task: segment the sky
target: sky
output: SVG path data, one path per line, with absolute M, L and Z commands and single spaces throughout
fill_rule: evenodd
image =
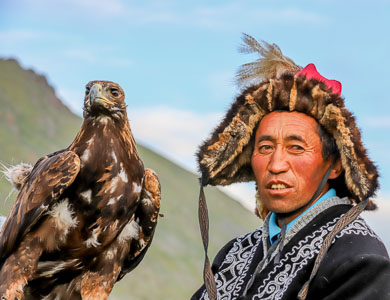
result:
M 18 59 L 22 65 L 46 76 L 60 99 L 76 113 L 81 114 L 85 83 L 91 80 L 109 80 L 119 83 L 125 90 L 131 127 L 138 141 L 192 171 L 197 172 L 195 153 L 199 144 L 209 136 L 240 91 L 234 83 L 234 77 L 239 65 L 258 59 L 253 55 L 245 55 L 238 52 L 242 33 L 248 33 L 257 39 L 278 44 L 284 54 L 302 66 L 313 62 L 323 76 L 340 81 L 343 86 L 342 94 L 348 108 L 353 112 L 362 131 L 363 141 L 381 173 L 379 199 L 385 201 L 384 212 L 390 201 L 390 160 L 387 155 L 390 144 L 390 102 L 387 90 L 389 86 L 390 53 L 390 1 L 379 0 L 275 1 L 246 0 L 234 1 L 196 1 L 170 0 L 166 1 L 82 0 L 0 0 L 0 57 Z M 254 185 L 233 185 L 226 191 L 254 206 Z

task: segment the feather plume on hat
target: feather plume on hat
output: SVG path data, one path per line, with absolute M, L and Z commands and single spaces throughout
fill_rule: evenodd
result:
M 260 57 L 256 61 L 242 65 L 237 72 L 236 79 L 237 83 L 241 86 L 250 83 L 258 83 L 265 79 L 273 78 L 277 78 L 284 73 L 289 72 L 294 74 L 303 68 L 295 64 L 293 60 L 283 55 L 279 47 L 275 44 L 270 44 L 264 41 L 260 43 L 248 34 L 243 34 L 242 38 L 244 43 L 239 48 L 240 53 L 258 53 Z

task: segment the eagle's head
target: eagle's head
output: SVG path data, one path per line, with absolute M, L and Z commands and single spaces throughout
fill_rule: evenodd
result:
M 116 119 L 121 119 L 126 112 L 125 95 L 123 89 L 116 83 L 109 81 L 90 81 L 86 86 L 84 102 L 84 118 L 91 117 L 95 118 L 101 116 L 112 117 Z

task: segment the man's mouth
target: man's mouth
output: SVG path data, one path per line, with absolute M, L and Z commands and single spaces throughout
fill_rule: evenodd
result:
M 271 189 L 275 190 L 279 190 L 287 188 L 288 186 L 284 184 L 280 183 L 276 184 L 272 184 L 271 186 Z
M 267 189 L 272 192 L 279 193 L 285 192 L 289 191 L 292 186 L 290 185 L 286 182 L 279 180 L 270 180 L 266 186 Z

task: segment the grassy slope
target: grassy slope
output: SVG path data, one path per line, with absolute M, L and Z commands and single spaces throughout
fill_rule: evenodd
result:
M 154 169 L 159 175 L 162 187 L 162 202 L 161 213 L 165 214 L 159 221 L 153 244 L 141 265 L 116 285 L 110 299 L 187 299 L 201 284 L 203 256 L 197 217 L 197 202 L 199 190 L 196 176 L 146 148 L 139 146 L 140 155 L 146 166 Z M 0 160 L 7 163 L 23 161 L 34 163 L 38 157 L 67 146 L 72 140 L 80 126 L 82 120 L 70 112 L 55 96 L 54 90 L 47 84 L 45 78 L 30 71 L 23 70 L 16 61 L 0 60 Z M 206 188 L 205 192 L 209 207 L 210 219 L 210 257 L 213 257 L 218 249 L 231 238 L 254 229 L 259 225 L 258 219 L 244 209 L 237 203 L 215 188 Z M 0 199 L 5 199 L 10 189 L 9 185 L 3 178 L 0 182 Z M 5 204 L 0 200 L 0 214 L 6 214 L 15 197 L 11 197 Z
M 17 163 L 22 160 L 26 162 L 33 163 L 40 157 L 46 154 L 65 147 L 72 141 L 72 137 L 76 134 L 83 120 L 70 112 L 56 97 L 53 88 L 48 85 L 46 79 L 42 76 L 35 74 L 32 70 L 23 70 L 15 60 L 6 60 L 0 59 L 0 161 L 5 164 L 12 163 Z M 8 183 L 4 179 L 0 181 L 0 199 L 5 198 L 10 188 Z M 13 197 L 5 203 L 1 200 L 0 201 L 0 213 L 4 214 L 11 206 Z

